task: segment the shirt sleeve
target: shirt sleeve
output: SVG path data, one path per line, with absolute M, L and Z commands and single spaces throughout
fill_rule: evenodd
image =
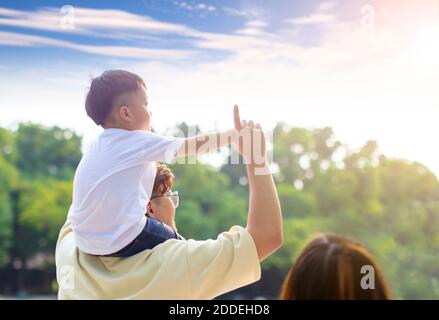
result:
M 144 132 L 142 137 L 142 149 L 141 153 L 145 161 L 156 161 L 166 163 L 170 163 L 174 161 L 176 156 L 177 152 L 186 140 L 185 138 L 180 138 L 169 136 L 164 136 L 157 134 L 149 132 Z
M 261 272 L 260 263 L 254 241 L 250 234 L 246 229 L 239 226 L 234 226 L 227 232 L 221 233 L 216 240 L 199 241 L 187 240 L 187 262 L 189 281 L 189 287 L 192 299 L 211 299 L 223 294 L 257 281 L 261 278 Z

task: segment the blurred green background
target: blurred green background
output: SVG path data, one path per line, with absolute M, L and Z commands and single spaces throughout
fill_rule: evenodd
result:
M 276 298 L 283 279 L 306 240 L 316 232 L 329 231 L 357 238 L 376 255 L 394 294 L 397 299 L 439 299 L 439 183 L 436 176 L 422 164 L 379 155 L 377 141 L 367 141 L 361 149 L 352 150 L 336 139 L 331 128 L 309 129 L 291 127 L 284 123 L 278 123 L 272 134 L 273 167 L 284 216 L 284 246 L 263 263 L 263 275 L 259 282 L 224 296 L 230 298 Z M 41 295 L 55 296 L 57 288 L 55 277 L 54 251 L 58 233 L 65 220 L 71 202 L 73 174 L 81 157 L 82 137 L 70 130 L 57 127 L 46 127 L 31 123 L 22 123 L 15 130 L 0 128 L 0 295 L 18 297 Z M 181 205 L 176 214 L 178 230 L 187 238 L 202 239 L 212 238 L 236 224 L 245 225 L 248 202 L 248 189 L 244 165 L 225 164 L 219 168 L 206 164 L 199 163 L 190 165 L 176 164 L 171 166 L 176 176 L 174 189 L 181 193 Z M 187 124 L 181 123 L 174 128 L 187 132 Z

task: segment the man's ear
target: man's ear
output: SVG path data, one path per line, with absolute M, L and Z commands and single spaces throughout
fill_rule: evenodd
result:
M 150 216 L 154 217 L 155 213 L 154 215 L 154 210 L 153 210 L 151 202 L 149 202 L 147 206 L 147 215 Z

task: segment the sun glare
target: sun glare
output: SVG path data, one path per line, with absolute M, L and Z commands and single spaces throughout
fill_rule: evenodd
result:
M 430 25 L 420 28 L 416 33 L 415 31 L 414 36 L 409 48 L 409 57 L 413 66 L 419 67 L 422 71 L 433 72 L 437 72 L 439 68 L 439 25 Z

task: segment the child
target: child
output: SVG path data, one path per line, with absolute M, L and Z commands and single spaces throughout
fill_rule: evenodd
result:
M 162 242 L 179 236 L 171 228 L 143 215 L 151 197 L 156 171 L 156 162 L 172 163 L 176 156 L 186 156 L 199 153 L 205 143 L 216 139 L 216 148 L 229 144 L 234 131 L 230 130 L 219 133 L 203 134 L 189 138 L 167 137 L 152 133 L 150 129 L 151 114 L 148 108 L 145 82 L 138 75 L 122 70 L 109 70 L 92 80 L 85 104 L 87 115 L 98 125 L 103 127 L 104 131 L 83 156 L 75 173 L 73 189 L 73 199 L 68 216 L 70 220 L 77 245 L 80 250 L 93 255 L 108 255 L 119 256 L 118 252 L 134 242 L 143 249 L 150 249 L 159 243 L 148 241 L 148 236 L 155 237 L 159 236 Z

